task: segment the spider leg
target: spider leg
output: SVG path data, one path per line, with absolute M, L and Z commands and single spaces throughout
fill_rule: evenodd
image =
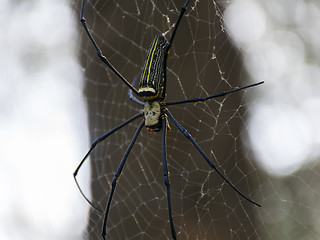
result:
M 172 213 L 171 202 L 170 186 L 169 175 L 167 166 L 166 153 L 166 139 L 167 125 L 167 121 L 166 117 L 163 117 L 162 122 L 163 136 L 162 140 L 163 140 L 162 146 L 163 158 L 163 164 L 164 182 L 165 183 L 167 190 L 167 195 L 168 207 L 170 224 L 172 237 L 174 239 L 176 239 L 176 233 L 173 221 Z
M 172 44 L 177 30 L 180 22 L 183 16 L 185 11 L 186 11 L 186 8 L 190 0 L 187 0 L 183 6 L 180 11 L 180 14 L 175 25 L 172 35 L 167 48 L 167 51 L 169 51 L 169 48 L 170 50 Z
M 205 101 L 214 98 L 223 96 L 239 91 L 256 86 L 264 83 L 264 81 L 263 81 L 256 83 L 252 84 L 239 88 L 234 89 L 229 91 L 226 91 L 219 93 L 206 97 L 199 98 L 195 98 L 183 100 L 173 101 L 165 103 L 164 106 L 174 105 L 193 102 Z
M 161 97 L 161 100 L 164 100 L 166 96 L 166 84 L 167 66 L 167 60 L 170 48 L 171 48 L 175 35 L 181 20 L 186 10 L 187 5 L 188 5 L 190 0 L 187 0 L 180 10 L 180 13 L 175 25 L 173 32 L 169 41 L 166 48 L 166 53 L 164 57 L 163 64 L 163 70 L 164 68 L 163 75 L 164 80 L 163 87 L 163 92 Z
M 230 181 L 226 179 L 222 173 L 217 169 L 215 165 L 207 156 L 201 149 L 190 134 L 181 126 L 168 110 L 164 111 L 167 115 L 173 122 L 184 136 L 191 141 L 191 142 L 200 153 L 207 162 L 219 175 L 225 182 L 227 182 L 230 187 L 235 190 L 238 194 L 251 203 L 257 206 L 261 207 L 261 205 L 252 200 L 239 191 Z
M 92 142 L 91 147 L 84 157 L 81 161 L 76 169 L 73 174 L 76 184 L 82 195 L 90 205 L 93 208 L 98 211 L 102 213 L 103 211 L 93 205 L 93 204 L 85 195 L 80 187 L 80 186 L 76 178 L 77 175 L 79 170 L 90 154 L 96 146 L 99 143 L 103 141 L 109 136 L 120 129 L 121 128 L 125 126 L 134 120 L 138 118 L 143 116 L 143 113 L 139 113 L 134 116 L 117 126 L 101 136 Z
M 138 127 L 132 139 L 130 144 L 127 149 L 120 163 L 112 181 L 112 187 L 107 204 L 107 206 L 104 215 L 104 219 L 102 228 L 102 232 L 101 234 L 104 240 L 105 240 L 106 233 L 106 229 L 108 217 L 109 212 L 112 200 L 116 186 L 117 181 L 120 177 L 121 173 L 126 162 L 128 156 L 140 132 L 144 125 L 145 121 L 143 120 Z
M 89 38 L 96 50 L 99 58 L 105 65 L 121 79 L 123 83 L 127 85 L 137 96 L 139 96 L 138 91 L 121 75 L 113 66 L 107 59 L 103 54 L 102 52 L 95 41 L 91 33 L 90 32 L 85 19 L 84 16 L 84 10 L 85 0 L 82 1 L 80 16 L 80 20 Z
M 128 93 L 130 100 L 131 100 L 140 105 L 144 105 L 144 102 L 143 102 L 139 100 L 134 96 L 133 96 L 131 88 L 130 90 L 129 88 Z M 134 81 L 133 79 L 132 85 L 134 85 L 137 79 L 137 76 L 135 76 Z
M 134 96 L 133 95 L 131 89 L 130 90 L 129 88 L 128 93 L 130 100 L 131 100 L 136 103 L 143 106 L 144 104 L 145 103 L 139 100 Z

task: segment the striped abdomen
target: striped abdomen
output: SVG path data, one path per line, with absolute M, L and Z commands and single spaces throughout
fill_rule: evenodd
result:
M 147 54 L 139 85 L 139 89 L 138 91 L 141 98 L 146 101 L 154 100 L 165 97 L 163 95 L 165 85 L 164 80 L 165 62 L 166 54 L 168 43 L 166 39 L 161 35 L 157 35 L 154 39 L 151 44 Z

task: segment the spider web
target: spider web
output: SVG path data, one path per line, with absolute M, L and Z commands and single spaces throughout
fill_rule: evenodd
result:
M 259 208 L 249 203 L 234 192 L 210 167 L 188 140 L 177 129 L 172 123 L 167 135 L 167 159 L 170 176 L 173 217 L 178 239 L 317 239 L 316 220 L 309 219 L 320 213 L 312 198 L 319 198 L 319 189 L 312 183 L 319 179 L 315 162 L 287 175 L 286 179 L 270 176 L 259 162 L 259 155 L 252 151 L 252 139 L 248 132 L 252 111 L 259 109 L 259 98 L 265 85 L 257 87 L 201 103 L 170 106 L 169 109 L 182 126 L 193 136 L 201 148 L 214 162 L 219 170 L 242 192 L 263 206 Z M 168 58 L 167 69 L 167 101 L 179 100 L 205 96 L 264 80 L 260 78 L 250 80 L 243 62 L 247 55 L 227 30 L 223 13 L 230 3 L 215 1 L 190 1 L 177 33 Z M 163 181 L 161 133 L 150 133 L 143 129 L 132 150 L 117 185 L 108 220 L 107 231 L 107 239 L 172 239 L 168 215 L 166 189 Z M 86 0 L 85 17 L 93 36 L 107 58 L 128 81 L 139 78 L 150 43 L 156 34 L 163 34 L 169 39 L 184 1 L 104 1 Z M 86 85 L 84 90 L 88 105 L 89 128 L 92 141 L 106 132 L 142 110 L 140 106 L 129 100 L 128 89 L 98 58 L 92 45 L 84 31 L 79 25 L 82 43 L 79 47 Z M 136 120 L 115 133 L 97 146 L 79 173 L 90 171 L 92 176 L 85 181 L 80 182 L 84 192 L 99 208 L 104 210 L 110 193 L 112 179 L 140 121 Z M 89 216 L 87 229 L 84 235 L 84 239 L 100 239 L 103 215 L 91 209 Z M 78 0 L 75 4 L 78 13 L 82 4 Z M 297 191 L 301 187 L 305 191 Z M 307 196 L 306 189 L 311 192 Z

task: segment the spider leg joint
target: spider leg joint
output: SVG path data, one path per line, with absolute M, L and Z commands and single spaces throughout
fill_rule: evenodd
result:
M 164 178 L 164 182 L 167 187 L 170 186 L 169 175 L 170 174 L 166 175 L 165 173 Z

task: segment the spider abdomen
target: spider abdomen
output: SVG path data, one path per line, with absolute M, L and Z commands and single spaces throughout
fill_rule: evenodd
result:
M 165 59 L 167 52 L 168 43 L 166 39 L 161 35 L 157 35 L 152 42 L 148 51 L 141 77 L 139 85 L 139 89 L 138 91 L 139 95 L 143 100 L 147 101 L 159 99 L 164 97 L 164 83 Z

